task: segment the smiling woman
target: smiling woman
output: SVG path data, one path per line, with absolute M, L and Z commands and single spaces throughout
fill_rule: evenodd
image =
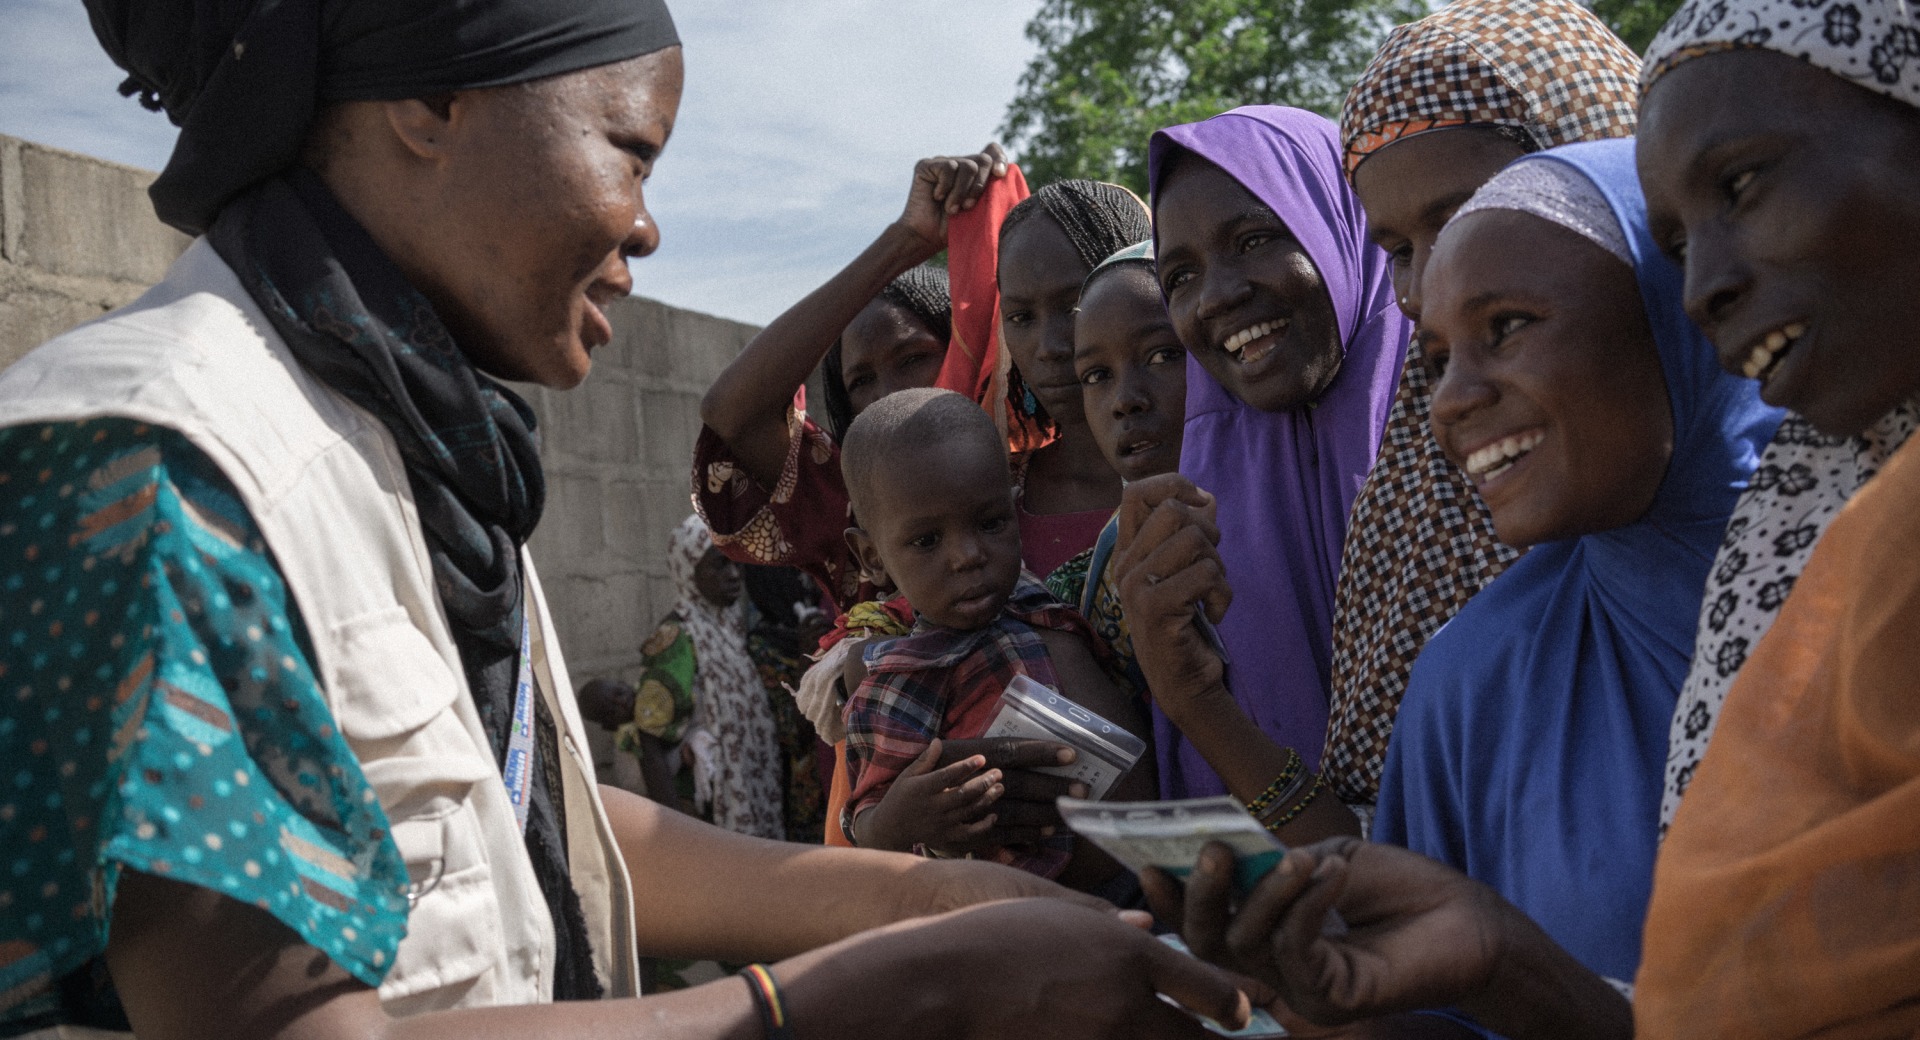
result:
M 1727 369 L 1760 381 L 1762 397 L 1792 409 L 1762 459 L 1754 484 L 1737 505 L 1711 579 L 1691 672 L 1674 716 L 1662 821 L 1670 824 L 1705 752 L 1728 687 L 1782 610 L 1825 527 L 1904 445 L 1920 421 L 1920 355 L 1905 344 L 1906 323 L 1871 301 L 1898 290 L 1910 255 L 1903 243 L 1920 232 L 1911 174 L 1920 145 L 1912 78 L 1883 80 L 1884 60 L 1914 30 L 1894 14 L 1876 17 L 1895 48 L 1850 45 L 1843 25 L 1812 9 L 1787 7 L 1764 38 L 1732 33 L 1733 16 L 1712 25 L 1690 6 L 1661 39 L 1647 100 L 1642 170 L 1658 239 L 1687 265 L 1689 308 L 1716 343 Z M 1815 61 L 1766 49 L 1777 40 L 1804 40 Z
M 1367 213 L 1369 238 L 1390 252 L 1400 309 L 1417 321 L 1423 300 L 1422 274 L 1440 228 L 1481 184 L 1519 155 L 1555 145 L 1628 136 L 1633 132 L 1640 59 L 1590 11 L 1572 0 L 1455 0 L 1416 22 L 1396 28 L 1348 95 L 1340 113 L 1348 176 Z M 1348 804 L 1372 805 L 1394 716 L 1410 670 L 1426 640 L 1519 554 L 1495 537 L 1486 508 L 1431 436 L 1429 376 L 1416 344 L 1410 348 L 1379 457 L 1354 505 L 1336 600 L 1332 708 L 1326 752 L 1328 782 Z
M 1911 244 L 1920 229 L 1919 21 L 1911 4 L 1868 2 L 1816 9 L 1758 0 L 1720 5 L 1685 4 L 1649 49 L 1640 170 L 1661 243 L 1683 259 L 1689 308 L 1714 339 L 1724 366 L 1759 379 L 1763 397 L 1794 409 L 1730 527 L 1717 566 L 1693 672 L 1674 724 L 1668 795 L 1671 825 L 1656 877 L 1637 1025 L 1646 1037 L 1698 1035 L 1702 1020 L 1723 1034 L 1763 1037 L 1911 1035 L 1920 1021 L 1912 930 L 1891 926 L 1915 906 L 1915 761 L 1912 635 L 1920 602 L 1912 563 L 1920 346 L 1899 305 L 1917 271 Z
M 1722 373 L 1679 305 L 1678 272 L 1652 247 L 1634 177 L 1631 141 L 1570 145 L 1518 161 L 1482 187 L 1439 236 L 1428 271 L 1420 337 L 1434 375 L 1433 426 L 1443 448 L 1485 494 L 1501 539 L 1532 548 L 1470 601 L 1429 643 L 1414 666 L 1382 774 L 1374 837 L 1446 862 L 1500 892 L 1591 971 L 1621 981 L 1634 977 L 1656 843 L 1658 794 L 1668 720 L 1682 679 L 1712 548 L 1779 414 L 1759 404 L 1751 384 Z
M 1158 626 L 1133 625 L 1143 667 L 1155 692 L 1155 733 L 1163 793 L 1175 797 L 1233 792 L 1250 801 L 1284 771 L 1290 746 L 1314 769 L 1326 735 L 1333 596 L 1349 510 L 1376 454 L 1408 340 L 1409 324 L 1394 306 L 1387 254 L 1365 238 L 1365 217 L 1342 173 L 1337 129 L 1321 116 L 1293 109 L 1254 106 L 1158 133 L 1150 146 L 1159 281 L 1172 323 L 1189 355 L 1180 474 L 1216 497 L 1220 555 L 1234 599 L 1218 629 L 1231 663 L 1231 711 L 1185 713 L 1193 669 L 1171 665 L 1181 654 L 1157 638 Z M 1273 752 L 1242 760 L 1247 745 Z M 1153 615 L 1127 602 L 1128 617 Z M 1233 723 L 1218 732 L 1202 718 Z M 1185 625 L 1192 624 L 1192 601 L 1184 605 Z
M 659 0 L 237 0 L 91 0 L 96 33 L 147 99 L 184 127 L 153 196 L 166 220 L 204 235 L 141 300 L 39 347 L 0 376 L 0 534 L 8 561 L 0 756 L 32 799 L 0 805 L 0 842 L 11 862 L 0 898 L 0 1034 L 45 1036 L 77 1026 L 134 1031 L 148 1040 L 486 1039 L 525 1035 L 778 1036 L 795 1020 L 824 1035 L 970 1035 L 1203 1035 L 1156 992 L 1229 1020 L 1246 1005 L 1230 981 L 1092 906 L 1054 898 L 913 923 L 904 919 L 1022 895 L 1069 896 L 1035 877 L 981 863 L 927 863 L 865 850 L 803 848 L 719 830 L 596 783 L 556 628 L 525 547 L 545 500 L 532 412 L 497 377 L 573 386 L 610 335 L 601 307 L 628 289 L 626 261 L 658 245 L 642 187 L 678 116 L 683 65 L 671 19 Z M 638 1001 L 641 953 L 784 962 L 737 979 Z M 925 1012 L 855 998 L 853 985 L 937 992 Z M 914 950 L 996 969 L 954 974 Z M 745 658 L 740 690 L 765 700 Z

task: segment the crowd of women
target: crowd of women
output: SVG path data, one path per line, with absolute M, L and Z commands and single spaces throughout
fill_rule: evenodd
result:
M 895 390 L 940 385 L 972 396 L 1012 448 L 1023 563 L 1092 622 L 1119 682 L 1147 701 L 1161 796 L 1232 795 L 1294 849 L 1253 889 L 1235 895 L 1231 854 L 1210 846 L 1183 883 L 1149 870 L 1142 900 L 1198 957 L 1149 938 L 1146 916 L 986 861 L 855 849 L 829 810 L 826 848 L 726 832 L 595 782 L 559 642 L 525 546 L 545 497 L 531 412 L 497 377 L 572 387 L 612 336 L 603 311 L 659 241 L 641 190 L 676 120 L 684 62 L 659 0 L 342 0 L 220 5 L 87 0 L 100 41 L 183 133 L 152 195 L 161 218 L 199 237 L 164 282 L 133 305 L 48 343 L 0 376 L 1 703 L 0 1035 L 284 1038 L 492 1036 L 1193 1036 L 1264 1005 L 1301 1036 L 1884 1037 L 1920 1031 L 1920 718 L 1903 696 L 1920 609 L 1914 428 L 1920 347 L 1891 304 L 1919 273 L 1904 246 L 1920 218 L 1920 18 L 1905 0 L 1687 0 L 1641 58 L 1570 0 L 1461 0 L 1391 34 L 1333 121 L 1295 109 L 1249 106 L 1153 135 L 1148 205 L 1114 184 L 1027 185 L 998 149 L 919 163 L 904 213 L 839 274 L 765 328 L 707 395 L 692 484 L 700 518 L 675 535 L 684 600 L 648 648 L 666 733 L 693 658 L 744 705 L 714 725 L 764 738 L 774 729 L 726 579 L 698 575 L 708 548 L 812 576 L 838 620 L 797 699 L 827 738 L 862 639 L 908 632 L 915 620 L 854 554 L 837 439 L 861 411 Z M 953 740 L 948 761 L 985 764 L 1000 792 L 980 846 L 1020 843 L 1057 825 L 1053 745 Z M 639 955 L 753 961 L 738 979 L 641 998 Z M 736 780 L 741 829 L 778 837 L 768 766 Z M 793 405 L 816 367 L 826 382 L 824 427 Z

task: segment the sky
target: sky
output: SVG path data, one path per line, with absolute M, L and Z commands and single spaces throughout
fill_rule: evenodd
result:
M 686 308 L 757 324 L 767 322 L 850 260 L 900 212 L 917 158 L 974 151 L 993 139 L 1034 49 L 1022 32 L 1041 0 L 671 0 L 686 54 L 687 85 L 676 131 L 647 188 L 648 204 L 663 231 L 661 251 L 635 263 L 636 293 Z M 167 119 L 116 93 L 124 76 L 96 45 L 80 0 L 0 0 L 0 133 L 157 171 L 164 164 L 174 136 Z

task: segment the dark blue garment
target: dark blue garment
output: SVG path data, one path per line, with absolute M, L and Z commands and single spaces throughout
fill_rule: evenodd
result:
M 1466 605 L 1427 645 L 1413 670 L 1386 759 L 1373 835 L 1451 864 L 1498 890 L 1590 969 L 1612 979 L 1632 980 L 1639 962 L 1642 924 L 1651 886 L 1670 715 L 1689 664 L 1704 584 L 1729 514 L 1781 416 L 1758 400 L 1756 383 L 1723 374 L 1707 341 L 1683 313 L 1680 271 L 1659 253 L 1650 237 L 1630 139 L 1563 146 L 1518 161 L 1567 163 L 1597 184 L 1625 231 L 1666 381 L 1674 422 L 1673 456 L 1649 513 L 1632 524 L 1584 537 L 1537 545 Z

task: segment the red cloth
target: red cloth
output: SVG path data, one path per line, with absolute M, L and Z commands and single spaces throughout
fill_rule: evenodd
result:
M 1051 441 L 1051 432 L 1009 405 L 1009 359 L 1001 345 L 997 266 L 1000 230 L 1009 211 L 1031 194 L 1019 166 L 1010 164 L 1006 175 L 990 184 L 973 208 L 950 217 L 948 237 L 948 267 L 952 299 L 952 335 L 937 386 L 968 395 L 991 414 L 1013 453 L 1029 452 Z
M 697 511 L 709 527 L 715 544 L 727 558 L 746 563 L 797 568 L 817 582 L 838 614 L 856 603 L 877 598 L 879 590 L 861 578 L 859 566 L 844 538 L 850 512 L 850 500 L 841 468 L 839 446 L 801 412 L 789 414 L 790 449 L 777 485 L 770 491 L 759 486 L 738 464 L 733 452 L 712 428 L 703 427 L 697 442 L 693 470 L 693 500 Z

